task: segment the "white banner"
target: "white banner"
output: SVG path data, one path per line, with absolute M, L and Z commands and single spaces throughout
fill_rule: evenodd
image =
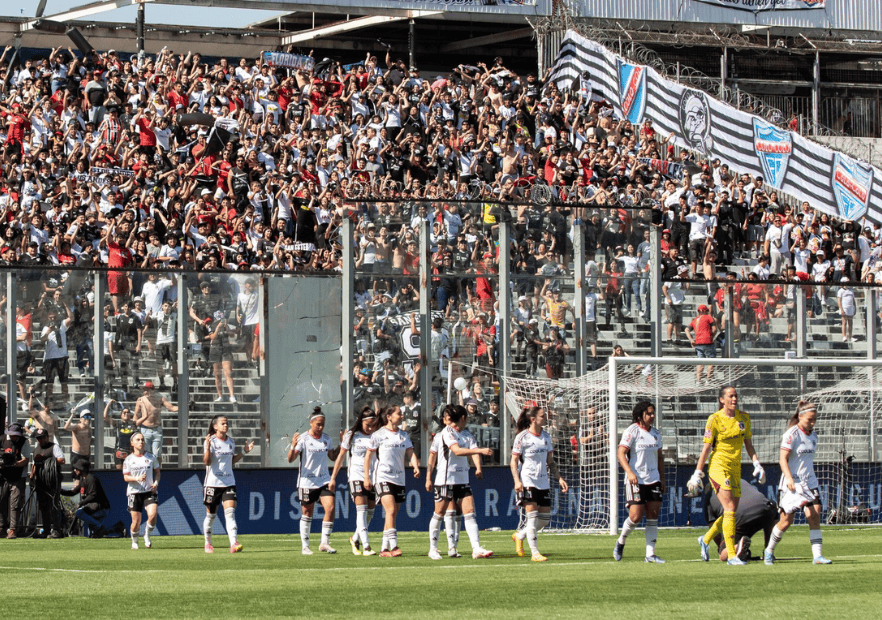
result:
M 559 88 L 578 90 L 584 79 L 590 79 L 594 92 L 613 104 L 617 116 L 639 126 L 645 118 L 653 120 L 659 135 L 674 134 L 673 143 L 704 155 L 708 159 L 718 157 L 735 171 L 762 176 L 767 184 L 829 214 L 848 220 L 859 220 L 864 217 L 873 222 L 882 222 L 882 170 L 821 145 L 719 101 L 701 91 L 690 89 L 665 78 L 649 67 L 629 63 L 602 46 L 570 31 L 563 42 L 551 76 Z
M 754 12 L 776 10 L 795 10 L 818 9 L 824 9 L 826 0 L 695 0 L 704 3 L 718 5 L 729 8 Z
M 315 61 L 313 57 L 304 55 L 279 52 L 263 52 L 263 58 L 265 63 L 271 66 L 275 66 L 289 68 L 306 71 L 310 71 L 314 68 Z

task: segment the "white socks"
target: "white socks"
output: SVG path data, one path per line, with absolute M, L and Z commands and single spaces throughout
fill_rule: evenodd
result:
M 368 509 L 366 505 L 356 505 L 356 535 L 363 546 L 369 546 L 368 535 L 368 517 L 367 519 Z
M 527 512 L 526 537 L 531 552 L 535 555 L 539 553 L 537 542 L 537 536 L 538 530 L 537 526 L 538 518 L 538 511 Z
M 300 535 L 303 548 L 309 548 L 309 539 L 312 521 L 312 517 L 308 517 L 302 514 L 300 521 Z
M 447 510 L 444 517 L 445 529 L 448 542 L 448 548 L 453 549 L 457 547 L 456 524 L 456 514 L 455 510 Z
M 773 553 L 775 548 L 782 538 L 785 532 L 781 530 L 776 526 L 774 526 L 766 550 Z
M 822 556 L 822 534 L 820 529 L 816 530 L 810 530 L 809 535 L 812 551 L 813 559 L 817 559 L 817 558 Z
M 329 545 L 329 537 L 333 530 L 333 521 L 322 521 L 322 525 L 321 542 L 322 545 Z
M 216 518 L 216 514 L 206 513 L 206 515 L 203 524 L 203 531 L 205 540 L 205 544 L 211 544 L 212 528 L 214 522 Z
M 621 533 L 619 538 L 617 542 L 620 544 L 625 544 L 626 538 L 633 530 L 637 528 L 637 524 L 631 521 L 630 518 L 626 518 L 623 524 Z
M 433 513 L 430 522 L 429 534 L 430 536 L 430 549 L 437 550 L 440 533 L 443 517 L 440 515 Z
M 151 545 L 150 535 L 155 528 L 156 527 L 147 523 L 145 527 L 144 541 L 147 546 Z
M 384 530 L 383 535 L 382 551 L 395 549 L 398 545 L 397 538 L 397 529 L 387 529 L 389 530 Z
M 237 541 L 237 525 L 235 517 L 235 508 L 232 507 L 224 509 L 225 523 L 230 544 L 232 547 Z
M 480 535 L 475 513 L 469 513 L 464 515 L 465 523 L 465 527 L 473 550 L 480 548 Z
M 658 535 L 658 519 L 646 519 L 645 529 L 646 547 L 646 557 L 651 557 L 655 555 L 655 546 Z

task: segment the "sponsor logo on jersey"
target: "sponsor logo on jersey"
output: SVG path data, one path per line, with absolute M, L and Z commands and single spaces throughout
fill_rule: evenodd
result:
M 754 148 L 763 170 L 766 182 L 776 188 L 781 189 L 792 149 L 792 138 L 789 131 L 785 131 L 761 119 L 753 118 Z
M 741 421 L 738 422 L 738 427 L 740 431 L 744 431 L 745 429 L 745 424 Z
M 840 216 L 849 221 L 858 220 L 866 214 L 873 180 L 873 167 L 856 161 L 847 156 L 840 153 L 835 153 L 831 178 L 833 191 L 837 204 Z
M 622 116 L 633 124 L 641 124 L 646 105 L 646 81 L 647 67 L 625 63 L 618 59 L 619 93 Z
M 704 438 L 707 439 L 711 439 L 712 437 L 712 432 L 710 429 L 706 429 L 704 433 Z
M 731 486 L 731 483 L 729 478 L 726 478 L 724 481 L 724 485 L 727 486 Z

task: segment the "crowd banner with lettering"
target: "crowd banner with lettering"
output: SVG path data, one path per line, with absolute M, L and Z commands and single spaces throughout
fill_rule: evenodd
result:
M 566 35 L 550 78 L 561 88 L 578 90 L 587 78 L 591 82 L 593 91 L 611 103 L 617 116 L 638 124 L 651 118 L 661 136 L 673 132 L 675 143 L 710 158 L 719 158 L 734 170 L 763 177 L 767 184 L 800 200 L 807 201 L 819 210 L 846 220 L 882 222 L 882 170 L 728 105 L 699 90 L 692 89 L 667 79 L 650 67 L 632 64 L 602 46 L 571 31 Z
M 734 9 L 756 12 L 760 11 L 781 10 L 795 10 L 824 9 L 826 4 L 826 0 L 695 0 L 702 3 L 712 4 Z
M 131 178 L 135 176 L 135 172 L 133 170 L 129 169 L 113 167 L 102 167 L 92 166 L 90 169 L 90 174 L 98 176 L 104 174 L 115 176 L 117 175 L 122 177 Z
M 310 71 L 314 68 L 315 62 L 314 57 L 303 55 L 290 53 L 276 52 L 263 52 L 264 61 L 267 65 L 306 71 Z

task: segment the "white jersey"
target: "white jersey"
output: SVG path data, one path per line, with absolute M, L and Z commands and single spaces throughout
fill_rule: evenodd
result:
M 629 464 L 638 479 L 638 484 L 645 485 L 653 484 L 660 481 L 660 474 L 658 468 L 658 452 L 662 447 L 662 440 L 660 432 L 655 427 L 647 431 L 638 424 L 634 423 L 629 426 L 623 434 L 619 445 L 629 449 Z
M 328 453 L 331 449 L 331 438 L 324 432 L 318 440 L 310 433 L 304 433 L 299 439 L 294 449 L 295 453 L 300 454 L 300 469 L 298 483 L 298 488 L 309 489 L 321 488 L 330 482 L 330 475 L 328 471 Z
M 364 481 L 364 469 L 365 455 L 371 444 L 371 436 L 357 431 L 354 435 L 351 430 L 346 432 L 341 443 L 341 448 L 350 452 L 350 459 L 347 477 L 349 481 Z
M 461 432 L 451 426 L 446 426 L 442 432 L 436 435 L 432 445 L 432 451 L 437 453 L 437 465 L 434 484 L 440 486 L 463 484 L 469 484 L 469 457 L 455 455 L 450 448 L 455 444 L 464 449 L 472 448 L 473 436 L 466 430 Z
M 807 436 L 796 424 L 784 433 L 780 449 L 789 451 L 788 465 L 795 483 L 801 483 L 809 489 L 818 488 L 819 484 L 814 471 L 813 461 L 817 446 L 817 434 L 813 432 Z M 785 482 L 783 473 L 779 486 L 785 489 Z
M 549 434 L 543 429 L 538 437 L 527 428 L 516 436 L 512 449 L 512 454 L 519 456 L 521 461 L 520 470 L 521 481 L 526 488 L 531 487 L 542 490 L 550 489 L 549 475 L 547 464 L 549 454 L 553 452 L 552 441 Z
M 233 471 L 233 458 L 235 454 L 235 442 L 228 436 L 226 440 L 222 440 L 215 436 L 211 436 L 209 450 L 211 457 L 211 462 L 206 468 L 206 473 L 204 487 L 229 487 L 235 485 L 235 479 Z
M 371 444 L 369 449 L 377 453 L 378 464 L 374 482 L 385 482 L 405 486 L 405 459 L 407 450 L 414 448 L 407 433 L 400 430 L 391 431 L 384 427 L 372 434 L 371 439 Z
M 124 459 L 123 468 L 123 475 L 139 477 L 146 472 L 147 476 L 144 482 L 127 482 L 127 495 L 132 495 L 152 491 L 152 487 L 154 482 L 153 471 L 159 467 L 158 462 L 154 456 L 150 453 L 146 453 L 139 457 L 133 453 Z

